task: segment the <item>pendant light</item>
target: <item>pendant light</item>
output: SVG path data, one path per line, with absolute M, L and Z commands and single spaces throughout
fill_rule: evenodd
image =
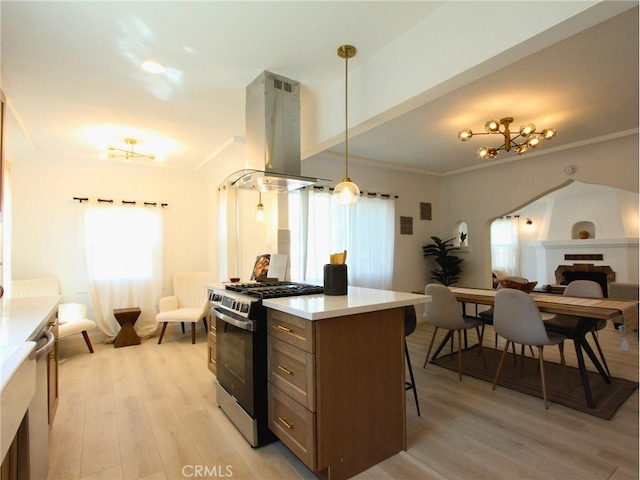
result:
M 259 202 L 256 208 L 256 220 L 260 222 L 264 221 L 264 207 L 261 200 L 261 191 L 259 191 Z
M 357 185 L 350 180 L 348 173 L 348 59 L 356 55 L 356 47 L 349 45 L 344 45 L 339 47 L 337 51 L 338 56 L 345 59 L 345 178 L 334 188 L 334 195 L 338 195 L 338 201 L 340 205 L 351 206 L 356 204 L 360 196 L 360 191 Z

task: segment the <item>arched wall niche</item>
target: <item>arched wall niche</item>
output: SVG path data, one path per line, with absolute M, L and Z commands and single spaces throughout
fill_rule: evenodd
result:
M 571 230 L 571 239 L 592 239 L 596 238 L 596 227 L 594 223 L 590 221 L 579 221 L 574 223 Z
M 452 233 L 454 241 L 453 242 L 454 246 L 465 246 L 469 245 L 469 236 L 467 224 L 465 221 L 458 221 L 455 225 Z

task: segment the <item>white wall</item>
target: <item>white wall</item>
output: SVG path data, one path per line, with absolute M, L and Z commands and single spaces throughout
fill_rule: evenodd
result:
M 206 218 L 209 217 L 205 182 L 198 173 L 132 165 L 116 162 L 88 159 L 44 157 L 35 153 L 29 158 L 13 159 L 12 186 L 13 197 L 12 274 L 14 279 L 54 276 L 60 280 L 64 301 L 77 301 L 90 304 L 80 273 L 83 268 L 78 253 L 78 240 L 77 223 L 78 203 L 71 197 L 108 198 L 145 201 L 166 202 L 169 206 L 165 210 L 165 266 L 163 284 L 166 292 L 172 291 L 171 277 L 175 271 L 206 270 L 211 268 L 213 253 L 208 247 Z
M 219 249 L 218 185 L 230 173 L 242 167 L 241 148 L 225 159 L 215 159 L 196 172 L 150 168 L 85 159 L 22 157 L 13 161 L 13 278 L 55 275 L 60 279 L 66 301 L 86 300 L 77 283 L 76 203 L 72 196 L 106 197 L 161 201 L 170 203 L 166 212 L 165 285 L 169 284 L 172 273 L 179 270 L 218 269 Z M 432 262 L 422 256 L 422 247 L 434 235 L 449 239 L 456 222 L 465 221 L 468 227 L 470 243 L 463 265 L 461 285 L 490 286 L 489 225 L 494 218 L 516 210 L 569 181 L 563 169 L 568 164 L 577 165 L 577 172 L 571 178 L 582 182 L 603 184 L 638 193 L 638 135 L 634 135 L 614 141 L 520 160 L 470 172 L 440 177 L 350 161 L 350 177 L 364 190 L 397 194 L 394 272 L 393 289 L 403 291 L 422 290 L 429 279 Z M 334 185 L 342 178 L 344 170 L 343 160 L 335 157 L 319 156 L 302 162 L 302 174 L 332 179 Z M 399 216 L 413 217 L 413 235 L 399 235 Z M 246 222 L 244 235 L 248 242 L 266 242 L 262 234 Z M 420 220 L 419 202 L 432 203 L 432 221 Z M 267 248 L 266 243 L 260 243 L 255 249 Z
M 380 191 L 399 195 L 396 205 L 396 227 L 393 289 L 403 291 L 421 291 L 430 280 L 429 272 L 433 267 L 432 260 L 422 257 L 422 247 L 434 235 L 448 240 L 459 221 L 466 222 L 469 234 L 469 246 L 460 254 L 465 260 L 462 266 L 463 274 L 459 285 L 491 287 L 490 241 L 489 228 L 493 219 L 514 211 L 573 180 L 604 185 L 638 193 L 638 135 L 631 135 L 617 140 L 539 156 L 514 157 L 518 160 L 467 172 L 442 177 L 386 168 L 350 160 L 349 177 L 363 190 Z M 302 162 L 302 174 L 332 179 L 335 186 L 344 175 L 344 159 L 320 155 Z M 399 216 L 413 216 L 414 235 L 399 235 Z M 432 203 L 432 221 L 420 220 L 419 202 Z M 563 171 L 566 165 L 575 165 L 578 170 L 570 177 Z
M 517 157 L 515 161 L 442 178 L 441 207 L 443 211 L 441 229 L 448 232 L 459 219 L 467 222 L 471 243 L 463 266 L 463 275 L 460 285 L 491 287 L 490 264 L 490 243 L 489 230 L 491 221 L 500 216 L 517 211 L 532 201 L 574 180 L 586 183 L 605 185 L 632 192 L 638 192 L 638 135 L 634 134 L 614 140 L 536 156 Z M 575 174 L 569 176 L 563 171 L 567 165 L 574 165 L 577 169 Z

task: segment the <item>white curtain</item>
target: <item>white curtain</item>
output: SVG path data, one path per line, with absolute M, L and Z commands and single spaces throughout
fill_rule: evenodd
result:
M 158 207 L 114 206 L 102 204 L 93 205 L 85 204 L 83 208 L 82 222 L 82 232 L 86 270 L 90 297 L 98 326 L 112 342 L 120 328 L 113 314 L 113 310 L 117 308 L 140 307 L 141 314 L 135 325 L 136 332 L 142 337 L 148 337 L 155 332 L 157 325 L 155 319 L 157 302 L 162 292 L 162 247 L 163 229 L 162 212 Z
M 290 208 L 289 212 L 292 241 L 291 256 L 291 279 L 322 285 L 323 281 L 323 269 L 325 264 L 329 263 L 330 254 L 347 250 L 348 281 L 350 285 L 373 288 L 390 289 L 392 284 L 395 225 L 395 203 L 393 199 L 383 199 L 379 197 L 361 197 L 355 207 L 346 207 L 338 205 L 335 195 L 310 190 L 290 194 Z
M 491 225 L 491 247 L 492 269 L 498 269 L 503 270 L 511 276 L 520 276 L 520 264 L 519 217 L 515 216 L 507 216 L 496 219 Z

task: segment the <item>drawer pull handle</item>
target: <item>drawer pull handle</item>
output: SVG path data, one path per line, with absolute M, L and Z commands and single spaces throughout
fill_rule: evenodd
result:
M 290 430 L 294 428 L 294 425 L 288 422 L 286 418 L 281 418 L 283 417 L 278 416 L 278 420 L 288 429 L 290 429 Z
M 279 365 L 278 364 L 278 369 L 282 371 L 288 375 L 294 375 L 294 372 L 291 370 L 283 366 Z
M 280 330 L 284 331 L 288 333 L 293 333 L 293 329 L 280 325 L 277 325 L 277 328 Z

